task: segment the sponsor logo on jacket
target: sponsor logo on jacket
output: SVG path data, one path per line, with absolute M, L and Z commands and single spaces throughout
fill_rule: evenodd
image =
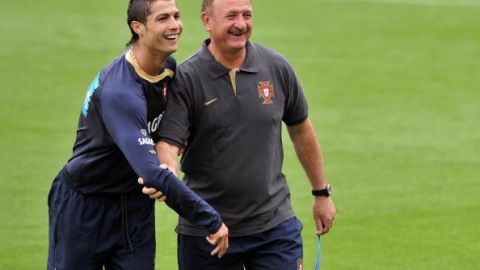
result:
M 155 132 L 158 128 L 160 123 L 163 116 L 163 113 L 161 113 L 155 118 L 151 121 L 148 121 L 147 125 L 148 133 L 150 133 Z

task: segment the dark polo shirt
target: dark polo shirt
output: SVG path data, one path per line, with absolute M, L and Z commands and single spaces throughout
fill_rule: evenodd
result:
M 223 220 L 227 225 L 231 236 L 241 236 L 253 234 L 267 230 L 294 216 L 290 201 L 290 194 L 285 177 L 282 172 L 283 152 L 281 133 L 282 121 L 289 125 L 299 124 L 307 118 L 307 105 L 300 85 L 292 68 L 284 57 L 272 50 L 251 42 L 247 46 L 247 57 L 240 70 L 231 70 L 216 62 L 206 47 L 210 40 L 206 40 L 201 49 L 178 67 L 165 113 L 158 130 L 159 139 L 186 148 L 181 160 L 181 167 L 185 175 L 184 180 L 189 187 L 208 202 L 220 213 Z M 178 229 L 180 233 L 190 235 L 207 235 L 206 231 L 189 223 L 181 217 Z

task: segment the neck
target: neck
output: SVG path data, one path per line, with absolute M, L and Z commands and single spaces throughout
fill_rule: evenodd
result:
M 238 50 L 224 51 L 220 50 L 212 41 L 207 47 L 210 52 L 216 61 L 228 68 L 233 69 L 237 69 L 241 67 L 241 66 L 244 62 L 245 61 L 247 52 L 246 47 L 242 47 L 244 48 Z
M 146 47 L 141 45 L 137 43 L 132 46 L 131 49 L 132 55 L 134 60 L 141 69 L 146 73 L 151 76 L 155 76 L 160 74 L 165 64 L 166 58 L 169 56 L 153 52 Z

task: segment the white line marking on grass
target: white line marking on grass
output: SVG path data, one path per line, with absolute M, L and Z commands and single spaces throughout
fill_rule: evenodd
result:
M 362 3 L 385 4 L 408 5 L 436 6 L 453 6 L 476 7 L 480 7 L 480 0 L 459 0 L 455 1 L 441 0 L 326 0 L 324 1 L 331 2 L 357 3 Z

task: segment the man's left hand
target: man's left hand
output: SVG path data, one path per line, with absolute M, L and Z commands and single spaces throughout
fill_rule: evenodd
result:
M 331 196 L 329 197 L 316 196 L 314 198 L 312 210 L 313 214 L 314 222 L 315 220 L 316 226 L 317 234 L 320 235 L 328 233 L 331 229 L 336 215 L 336 210 Z

